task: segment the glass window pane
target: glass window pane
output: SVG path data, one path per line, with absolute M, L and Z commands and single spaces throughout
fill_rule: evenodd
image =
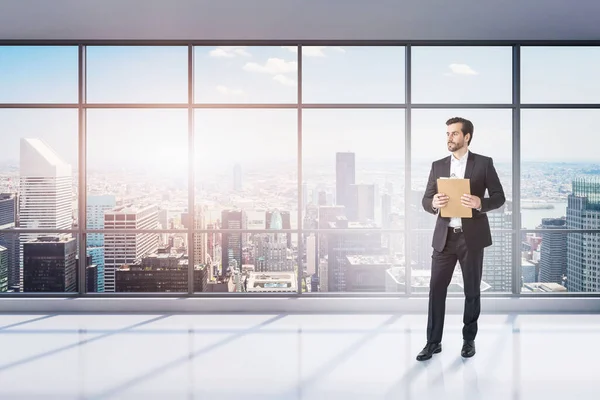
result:
M 597 232 L 581 233 L 571 233 L 551 232 L 550 229 L 564 229 L 577 228 L 578 222 L 583 221 L 586 228 L 598 229 L 597 216 L 593 211 L 586 210 L 582 212 L 575 207 L 569 209 L 567 217 L 561 221 L 554 219 L 547 219 L 541 227 L 542 231 L 530 233 L 522 233 L 521 287 L 521 293 L 600 293 L 600 266 L 598 262 L 598 254 L 600 250 L 600 236 Z
M 195 141 L 196 161 L 196 208 L 195 229 L 201 230 L 254 229 L 294 229 L 298 228 L 297 151 L 297 112 L 293 110 L 198 110 L 195 115 L 196 123 Z M 227 274 L 236 274 L 243 265 L 256 265 L 256 271 L 292 271 L 297 265 L 297 236 L 290 233 L 278 234 L 216 233 L 209 235 L 197 234 L 196 252 L 205 245 L 212 251 L 194 253 L 199 257 L 198 262 L 209 266 L 213 282 L 229 279 Z
M 50 293 L 61 293 L 68 292 L 73 293 L 78 291 L 78 272 L 77 235 L 70 233 L 57 234 L 53 233 L 19 234 L 10 231 L 10 227 L 4 226 L 0 231 L 0 293 L 37 293 L 41 292 Z M 0 208 L 2 219 L 6 222 L 8 208 L 15 211 L 15 200 L 0 196 Z M 89 284 L 92 289 L 97 282 L 95 266 L 88 264 Z
M 235 233 L 213 228 L 217 223 L 200 212 L 198 216 L 208 227 L 208 232 L 195 233 L 194 238 L 195 271 L 194 292 L 223 293 L 297 293 L 298 283 L 298 241 L 296 233 Z M 258 215 L 256 210 L 241 210 L 236 213 L 230 209 L 221 213 L 225 226 L 244 226 L 252 215 Z M 310 277 L 305 270 L 303 274 L 302 287 L 303 292 L 310 291 Z M 272 220 L 273 213 L 263 211 L 267 219 Z
M 509 232 L 505 234 L 498 230 L 512 229 L 512 112 L 508 110 L 412 110 L 412 159 L 411 218 L 413 229 L 429 231 L 414 231 L 414 243 L 411 263 L 415 270 L 431 271 L 432 238 L 436 217 L 423 209 L 422 201 L 432 162 L 451 155 L 447 145 L 446 122 L 450 117 L 461 116 L 471 121 L 475 127 L 469 151 L 492 158 L 506 197 L 506 204 L 498 209 L 486 213 L 490 226 L 493 244 L 484 250 L 483 280 L 482 289 L 492 292 L 511 292 L 512 258 L 512 240 Z M 462 279 L 457 268 L 457 279 Z
M 526 229 L 598 229 L 600 221 L 600 158 L 597 151 L 597 137 L 589 131 L 589 126 L 595 126 L 600 116 L 600 110 L 522 110 L 521 139 L 522 156 L 521 175 L 521 226 Z M 536 273 L 537 281 L 544 283 L 550 282 L 566 286 L 569 292 L 598 292 L 596 260 L 596 234 L 572 234 L 542 233 L 523 234 L 523 245 L 526 250 L 523 263 Z M 565 152 L 565 132 L 578 132 L 577 140 L 587 145 L 578 147 L 576 153 Z
M 405 47 L 366 47 L 348 46 L 342 47 L 308 46 L 302 48 L 303 60 L 303 102 L 308 103 L 403 103 L 405 99 Z M 289 47 L 290 51 L 297 52 L 296 47 Z
M 88 157 L 87 186 L 87 229 L 185 229 L 185 215 L 188 205 L 188 143 L 187 112 L 183 110 L 148 110 L 103 109 L 87 111 L 87 151 Z M 105 274 L 104 291 L 111 292 L 116 290 L 116 272 L 121 266 L 139 262 L 143 257 L 159 253 L 179 256 L 187 251 L 187 237 L 184 233 L 167 235 L 158 234 L 116 235 L 90 234 L 88 238 L 88 251 L 97 263 L 101 263 L 103 258 L 108 257 L 101 269 Z M 123 291 L 137 291 L 123 285 Z M 144 286 L 146 291 L 152 286 Z M 164 263 L 177 263 L 172 260 Z
M 402 230 L 404 226 L 404 110 L 304 110 L 303 115 L 303 224 L 305 230 L 326 229 L 344 229 L 357 230 L 361 228 Z M 380 283 L 384 282 L 388 268 L 403 267 L 404 252 L 402 232 L 391 236 L 380 232 L 361 235 L 351 232 L 347 235 L 321 234 L 313 231 L 306 234 L 304 238 L 308 265 L 314 276 L 315 287 L 322 291 L 385 291 L 384 286 L 345 286 L 340 274 L 347 268 L 337 264 L 338 257 L 357 256 L 356 265 L 366 270 L 368 263 L 381 263 Z M 327 281 L 318 268 L 327 270 L 328 266 L 337 271 L 339 281 Z M 331 235 L 331 240 L 340 242 L 331 253 L 327 243 Z M 360 244 L 363 239 L 370 243 L 367 248 Z M 378 255 L 386 256 L 379 260 Z
M 310 281 L 310 292 L 377 292 L 404 293 L 405 289 L 404 232 L 393 233 L 371 232 L 359 233 L 357 228 L 353 233 L 352 228 L 336 233 L 315 233 L 307 234 L 306 263 L 306 275 Z
M 98 272 L 98 285 L 94 292 L 140 293 L 184 293 L 188 291 L 188 241 L 186 232 L 176 233 L 158 233 L 123 234 L 117 233 L 95 234 L 89 234 L 87 244 L 87 255 L 91 263 L 97 266 Z M 136 217 L 128 229 L 144 229 L 142 225 L 152 222 L 156 223 L 158 216 L 155 209 L 145 209 L 140 212 L 129 212 Z M 115 211 L 109 209 L 106 213 L 105 229 L 121 229 L 112 221 Z
M 200 103 L 297 103 L 297 54 L 283 47 L 265 47 L 222 46 L 220 47 L 195 47 L 195 102 Z
M 78 135 L 77 110 L 73 109 L 2 109 L 0 113 L 0 175 L 0 193 L 19 195 L 19 226 L 24 228 L 51 229 L 73 229 L 77 224 Z M 0 227 L 6 225 L 0 221 Z
M 465 103 L 512 103 L 512 47 L 412 47 L 412 102 L 417 103 L 438 103 L 442 104 Z
M 0 103 L 78 103 L 78 47 L 48 46 L 0 46 Z
M 186 47 L 164 46 L 165 47 L 151 46 L 136 47 L 126 46 L 119 47 L 111 46 L 88 46 L 87 51 L 87 101 L 91 103 L 186 103 L 188 99 L 188 53 Z
M 597 76 L 600 69 L 600 47 L 521 47 L 521 102 L 526 103 L 600 103 L 600 81 Z
M 566 217 L 569 197 L 573 192 L 573 181 L 580 177 L 593 180 L 600 172 L 598 165 L 600 160 L 597 149 L 599 143 L 595 134 L 590 133 L 589 127 L 596 125 L 600 114 L 599 110 L 554 110 L 523 110 L 521 125 L 521 150 L 522 154 L 521 177 L 521 227 L 527 229 L 536 229 L 541 225 L 544 218 L 557 218 Z M 565 151 L 566 132 L 577 132 L 577 141 L 586 145 L 577 147 L 577 153 Z

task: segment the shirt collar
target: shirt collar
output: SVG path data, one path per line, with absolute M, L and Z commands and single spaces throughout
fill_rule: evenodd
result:
M 451 161 L 454 163 L 459 163 L 461 164 L 466 163 L 467 160 L 469 155 L 469 151 L 467 149 L 467 152 L 459 159 L 457 159 L 452 153 L 451 156 Z

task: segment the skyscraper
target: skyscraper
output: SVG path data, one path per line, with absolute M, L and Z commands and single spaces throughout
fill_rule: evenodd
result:
M 415 269 L 424 270 L 431 268 L 432 242 L 433 232 L 437 217 L 425 211 L 422 205 L 423 191 L 415 191 L 411 191 L 410 215 L 412 228 L 417 230 L 411 236 L 412 243 L 411 250 L 411 263 L 407 265 Z
M 349 152 L 343 153 L 339 151 L 336 155 L 336 205 L 341 205 L 348 206 L 350 203 L 350 185 L 355 184 L 355 154 Z
M 567 261 L 567 233 L 549 233 L 543 232 L 542 237 L 539 271 L 539 278 L 535 282 L 564 284 L 563 277 L 566 277 Z M 541 228 L 549 230 L 556 229 L 567 229 L 567 223 L 566 218 L 543 218 Z
M 188 267 L 187 260 L 180 255 L 158 254 L 154 254 L 143 258 L 134 264 L 119 267 L 116 272 L 116 287 L 118 292 L 187 292 L 188 288 Z M 206 291 L 207 281 L 207 266 L 196 266 L 193 273 L 194 279 L 194 292 L 202 292 Z
M 512 256 L 512 238 L 510 233 L 497 231 L 503 229 L 511 229 L 512 225 L 512 217 L 507 204 L 501 207 L 486 213 L 490 226 L 493 245 L 485 249 L 484 254 L 483 269 L 482 280 L 489 284 L 492 291 L 501 292 L 511 292 L 511 281 L 513 259 Z
M 221 275 L 223 276 L 227 274 L 229 267 L 233 270 L 234 266 L 241 269 L 242 261 L 242 233 L 223 233 L 222 238 L 222 268 Z M 224 210 L 222 213 L 222 229 L 242 229 L 243 214 L 243 210 Z
M 391 223 L 390 219 L 392 210 L 391 199 L 391 195 L 386 193 L 382 195 L 382 225 L 383 229 L 389 229 L 391 224 Z
M 368 221 L 374 221 L 375 217 L 375 185 L 371 184 L 351 184 L 348 188 L 347 218 L 351 221 L 356 221 L 365 223 Z
M 8 282 L 9 271 L 8 268 L 8 249 L 0 245 L 0 292 L 7 292 L 9 287 Z
M 308 185 L 305 183 L 303 183 L 302 188 L 302 200 L 301 209 L 304 210 L 305 210 L 308 204 Z
M 242 169 L 240 164 L 235 164 L 234 168 L 233 177 L 233 187 L 234 191 L 239 192 L 243 190 L 242 177 Z
M 116 199 L 114 195 L 89 195 L 87 198 L 87 207 L 86 211 L 87 219 L 87 229 L 105 229 L 104 218 L 104 213 L 113 209 L 116 205 Z M 87 235 L 87 255 L 91 256 L 93 265 L 96 265 L 98 280 L 97 284 L 98 292 L 104 292 L 105 288 L 104 276 L 105 264 L 104 234 L 97 234 L 91 233 Z
M 207 261 L 207 233 L 194 233 L 194 259 L 195 265 L 204 265 Z M 205 214 L 202 209 L 200 205 L 196 205 L 196 212 L 194 224 L 194 229 L 199 230 L 206 230 L 206 219 Z
M 275 210 L 271 211 L 266 211 L 266 224 L 265 229 L 291 229 L 291 215 L 289 211 L 284 211 Z M 287 247 L 291 248 L 292 244 L 291 241 L 292 237 L 291 233 L 285 234 Z
M 19 235 L 3 231 L 7 229 L 11 229 L 16 226 L 17 216 L 17 198 L 16 194 L 6 193 L 0 195 L 0 245 L 6 248 L 8 283 L 8 291 L 19 290 L 20 284 L 20 258 Z
M 23 228 L 50 229 L 72 229 L 72 175 L 71 166 L 63 161 L 46 143 L 39 139 L 22 138 L 20 142 L 20 189 L 19 226 Z M 39 234 L 21 234 L 20 254 L 23 254 L 23 243 L 36 239 Z M 22 257 L 20 266 L 24 265 Z M 23 273 L 21 268 L 20 274 L 22 278 Z
M 127 264 L 132 264 L 144 257 L 157 251 L 158 247 L 158 235 L 153 233 L 128 233 L 124 234 L 105 234 L 105 292 L 115 292 L 115 271 L 119 266 Z M 130 204 L 116 207 L 112 210 L 106 211 L 104 215 L 105 220 L 104 224 L 106 229 L 114 230 L 123 229 L 136 229 L 140 230 L 157 229 L 158 225 L 158 208 L 155 204 L 143 207 L 136 207 Z
M 596 233 L 568 233 L 567 238 L 567 289 L 572 292 L 595 292 L 600 291 L 600 281 L 598 277 L 600 273 L 600 266 L 597 261 L 600 254 L 600 236 Z M 593 178 L 580 178 L 573 181 L 572 186 L 572 194 L 568 195 L 567 216 L 567 229 L 600 229 L 600 178 Z
M 328 239 L 327 278 L 327 288 L 321 282 L 321 291 L 340 292 L 346 291 L 346 280 L 349 266 L 347 256 L 352 255 L 384 255 L 387 250 L 382 247 L 381 233 L 374 232 L 364 233 L 360 232 L 360 228 L 375 228 L 374 224 L 366 224 L 354 222 L 350 222 L 344 217 L 338 217 L 335 222 L 329 223 L 329 229 L 356 229 L 356 233 L 343 232 L 330 234 Z
M 68 235 L 59 235 L 55 236 L 40 236 L 34 240 L 23 243 L 23 258 L 24 292 L 73 292 L 77 290 L 77 262 L 76 258 L 77 254 L 77 247 L 76 240 Z

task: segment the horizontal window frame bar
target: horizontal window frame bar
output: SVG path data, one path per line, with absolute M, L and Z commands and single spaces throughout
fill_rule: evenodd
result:
M 16 228 L 9 228 L 1 230 L 0 229 L 0 233 L 17 234 L 30 234 L 28 233 L 35 234 L 78 234 L 82 232 L 78 229 L 42 229 L 20 228 Z
M 553 233 L 596 233 L 600 234 L 600 229 L 521 229 L 520 232 L 523 233 L 546 233 L 544 234 Z
M 258 39 L 252 40 L 151 40 L 145 39 L 71 40 L 65 39 L 49 40 L 5 39 L 0 41 L 0 46 L 88 46 L 92 47 L 99 46 L 154 46 L 158 47 L 175 46 L 196 46 L 200 47 L 233 45 L 258 46 L 320 46 L 324 45 L 337 46 L 352 46 L 361 47 L 368 46 L 379 47 L 383 46 L 396 47 L 414 46 L 433 47 L 439 46 L 444 47 L 508 47 L 512 46 L 559 47 L 569 46 L 586 47 L 593 47 L 600 46 L 600 40 L 595 39 L 589 40 L 484 40 L 359 40 L 262 40 Z
M 294 298 L 302 297 L 311 298 L 347 299 L 366 298 L 388 298 L 423 299 L 428 297 L 428 293 L 413 293 L 409 295 L 401 292 L 304 292 L 300 294 L 295 292 L 289 292 L 279 293 L 275 292 L 259 293 L 194 292 L 191 294 L 183 292 L 91 292 L 81 295 L 76 292 L 53 293 L 37 292 L 26 292 L 22 293 L 0 293 L 0 298 L 104 298 L 108 299 L 127 298 L 170 298 L 174 299 L 189 298 Z M 505 292 L 482 292 L 481 296 L 487 298 L 550 298 L 554 299 L 569 298 L 600 298 L 600 292 L 567 292 L 563 293 L 549 292 L 523 292 L 516 294 Z M 448 298 L 465 298 L 463 293 L 448 293 Z
M 324 234 L 347 233 L 386 233 L 395 234 L 408 232 L 406 229 L 388 229 L 366 228 L 340 228 L 336 229 L 283 229 L 279 230 L 261 229 L 216 229 L 190 230 L 194 233 L 254 233 L 278 234 L 320 233 Z M 170 234 L 186 233 L 190 231 L 189 229 L 171 229 L 167 230 L 157 229 L 71 229 L 67 230 L 53 229 L 8 228 L 0 232 L 11 234 L 61 234 L 66 233 L 75 234 L 79 233 L 88 234 Z M 517 232 L 524 233 L 600 233 L 600 229 L 521 229 Z M 491 233 L 516 233 L 518 229 L 492 229 Z M 410 229 L 409 233 L 429 232 L 433 232 L 433 229 Z
M 545 109 L 554 110 L 558 109 L 571 110 L 577 109 L 588 110 L 600 109 L 600 103 L 533 103 L 517 105 L 508 103 L 300 103 L 190 103 L 116 103 L 0 103 L 0 109 L 76 109 L 80 107 L 85 109 L 186 109 L 191 108 L 196 110 L 201 109 L 293 109 L 301 108 L 308 109 L 407 109 L 409 104 L 411 108 L 420 110 L 455 109 L 513 109 L 518 107 L 522 109 Z

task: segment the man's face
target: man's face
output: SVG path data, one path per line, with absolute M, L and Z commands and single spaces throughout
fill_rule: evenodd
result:
M 468 142 L 468 136 L 463 135 L 462 130 L 462 123 L 458 122 L 447 126 L 447 143 L 449 152 L 454 152 L 466 146 Z

